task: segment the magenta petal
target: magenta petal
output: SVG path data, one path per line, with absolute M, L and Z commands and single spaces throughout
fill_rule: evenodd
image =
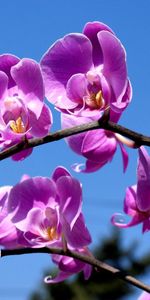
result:
M 15 223 L 15 226 L 20 230 L 24 232 L 26 232 L 28 231 L 36 235 L 39 235 L 39 231 L 40 225 L 41 225 L 44 218 L 43 214 L 43 210 L 42 212 L 41 208 L 32 208 L 28 213 L 26 218 L 22 220 L 19 222 Z
M 65 114 L 61 114 L 61 121 L 62 129 L 68 128 L 79 125 L 88 123 L 90 120 L 89 118 L 83 117 L 78 117 L 70 115 Z M 81 153 L 82 143 L 86 133 L 82 133 L 80 134 L 76 134 L 78 135 L 71 136 L 65 139 L 65 140 L 69 145 L 73 151 L 74 151 L 78 154 L 83 154 Z
M 69 223 L 71 228 L 75 225 L 74 224 L 79 216 L 80 212 L 81 212 L 82 198 L 82 192 L 80 183 L 76 179 L 69 176 L 65 176 L 67 177 L 60 177 L 60 179 L 58 179 L 56 183 L 57 185 L 57 190 L 59 195 L 60 201 L 60 209 L 64 219 Z
M 138 182 L 137 183 L 137 205 L 139 210 L 144 211 L 149 211 L 150 209 L 150 157 L 144 147 L 141 147 L 139 150 L 139 159 L 137 171 Z
M 84 279 L 87 280 L 88 280 L 91 275 L 92 271 L 92 266 L 87 264 L 86 264 L 83 270 L 84 274 Z
M 112 34 L 106 31 L 102 31 L 98 33 L 98 37 L 100 44 L 102 48 L 104 60 L 103 62 L 104 64 L 103 73 L 110 83 L 112 87 L 113 91 L 115 95 L 117 104 L 118 104 L 119 106 L 122 99 L 123 94 L 124 95 L 127 84 L 127 77 L 126 60 L 126 56 L 125 51 L 122 45 L 118 39 Z
M 90 244 L 92 240 L 88 230 L 85 224 L 84 219 L 82 214 L 81 213 L 74 225 L 72 229 L 71 229 L 69 224 L 66 222 L 64 222 L 64 231 L 66 239 L 70 246 L 75 248 L 79 248 L 84 247 Z
M 64 256 L 63 256 L 60 261 L 59 263 L 59 267 L 61 271 L 67 272 L 71 274 L 80 272 L 83 268 L 85 263 L 82 262 L 76 259 L 70 257 Z
M 52 278 L 52 276 L 49 276 L 45 277 L 44 282 L 49 284 L 53 284 L 58 283 L 63 281 L 72 275 L 73 274 L 71 274 L 68 272 L 62 272 L 60 271 L 56 277 Z
M 66 91 L 69 98 L 73 101 L 77 103 L 83 103 L 83 98 L 87 93 L 87 87 L 88 83 L 86 78 L 84 74 L 75 74 L 69 79 L 67 84 Z
M 31 124 L 31 128 L 30 133 L 35 137 L 42 137 L 47 135 L 51 127 L 52 123 L 52 115 L 50 110 L 49 107 L 44 104 L 43 103 L 43 107 L 39 118 L 36 118 L 36 115 L 32 112 L 30 112 L 29 117 L 29 123 Z
M 7 217 L 3 219 L 0 223 L 0 245 L 1 245 L 8 248 L 12 248 L 17 246 L 17 232 L 16 228 L 11 221 L 8 214 L 8 216 Z
M 75 164 L 72 166 L 73 170 L 79 173 L 81 172 L 84 173 L 89 173 L 94 172 L 98 170 L 105 165 L 106 162 L 97 162 L 87 159 L 86 162 L 85 166 L 84 164 Z
M 144 233 L 150 231 L 150 217 L 149 217 L 143 221 L 143 225 L 142 232 Z
M 123 167 L 124 173 L 126 170 L 128 165 L 129 157 L 128 159 L 128 154 L 124 147 L 122 143 L 119 143 L 120 148 L 122 156 L 123 163 Z
M 142 214 L 138 214 L 138 213 L 134 215 L 132 219 L 127 223 L 125 223 L 124 218 L 125 217 L 121 214 L 117 214 L 117 213 L 113 215 L 111 219 L 112 224 L 120 228 L 126 228 L 134 226 L 140 224 L 138 223 L 142 223 L 145 219 L 146 217 Z
M 32 149 L 27 149 L 19 152 L 19 153 L 12 155 L 12 159 L 15 161 L 19 161 L 23 160 L 27 157 L 32 153 L 33 149 L 31 148 Z
M 112 33 L 114 32 L 106 25 L 106 24 L 98 22 L 94 21 L 96 22 L 89 22 L 84 26 L 83 33 L 88 37 L 92 44 L 93 48 L 93 61 L 95 66 L 97 66 L 103 63 L 103 55 L 102 50 L 99 43 L 97 36 L 98 32 L 99 32 L 103 30 L 108 31 Z
M 66 169 L 63 167 L 57 167 L 53 173 L 52 175 L 52 179 L 56 182 L 60 177 L 65 176 L 71 176 L 67 169 Z
M 134 216 L 137 210 L 136 200 L 136 196 L 137 186 L 135 185 L 130 187 L 129 186 L 126 190 L 126 193 L 124 201 L 124 212 L 129 215 L 132 216 Z
M 22 59 L 19 63 L 11 68 L 11 74 L 17 85 L 20 90 L 25 94 L 33 93 L 33 94 L 41 100 L 43 100 L 44 96 L 44 90 L 43 81 L 42 77 L 41 70 L 38 63 L 35 61 L 31 59 Z
M 51 201 L 55 198 L 56 194 L 55 185 L 53 181 L 47 178 L 41 177 L 37 177 L 33 178 L 30 178 L 18 184 L 12 188 L 9 197 L 9 204 L 8 208 L 9 212 L 15 212 L 15 215 L 12 220 L 14 222 L 18 222 L 25 218 L 27 215 L 28 211 L 32 209 L 33 208 L 35 203 L 37 203 L 37 206 L 40 207 L 44 204 L 46 205 L 49 203 L 49 199 L 51 199 Z
M 80 34 L 69 34 L 64 37 L 56 42 L 44 55 L 41 61 L 41 66 L 45 83 L 46 95 L 49 101 L 52 101 L 52 103 L 57 102 L 62 95 L 65 95 L 65 89 L 67 82 L 71 76 L 77 73 L 86 73 L 92 66 L 92 46 L 89 40 L 84 35 Z
M 146 292 L 143 292 L 139 298 L 136 300 L 150 300 L 150 293 Z
M 8 88 L 11 88 L 16 85 L 16 84 L 12 77 L 10 73 L 11 67 L 17 64 L 20 60 L 19 58 L 13 55 L 9 54 L 2 54 L 4 55 L 0 55 L 0 70 L 4 72 L 8 77 L 9 81 L 8 84 Z
M 40 98 L 35 97 L 34 94 L 28 94 L 30 95 L 26 96 L 24 100 L 27 104 L 27 109 L 31 111 L 35 115 L 37 119 L 40 117 L 44 104 L 43 102 L 38 99 Z
M 91 160 L 95 162 L 100 163 L 111 161 L 115 152 L 117 147 L 117 143 L 115 138 L 112 134 L 108 137 L 105 131 L 106 130 L 95 130 L 87 133 L 84 139 L 82 146 L 82 154 L 90 160 Z
M 6 96 L 8 84 L 8 77 L 7 76 L 4 72 L 0 71 L 0 100 Z

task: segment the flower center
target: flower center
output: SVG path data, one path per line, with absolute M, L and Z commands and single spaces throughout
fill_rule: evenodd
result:
M 95 93 L 89 93 L 89 95 L 84 97 L 85 102 L 90 108 L 97 109 L 102 108 L 100 109 L 104 108 L 105 104 L 105 101 L 102 94 L 102 93 L 101 89 L 99 92 Z
M 26 130 L 23 122 L 21 117 L 17 117 L 19 118 L 15 121 L 13 120 L 10 121 L 10 128 L 11 128 L 13 132 L 18 133 L 24 133 Z
M 46 235 L 46 239 L 51 241 L 55 239 L 58 240 L 59 238 L 59 236 L 56 230 L 56 227 L 47 227 L 45 233 Z

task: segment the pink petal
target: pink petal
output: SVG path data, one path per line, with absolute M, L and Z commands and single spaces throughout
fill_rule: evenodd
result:
M 51 127 L 52 123 L 52 115 L 50 110 L 49 107 L 44 104 L 43 103 L 43 107 L 39 117 L 38 119 L 34 113 L 30 111 L 29 114 L 29 124 L 31 128 L 30 133 L 32 136 L 37 137 L 42 137 L 47 135 Z
M 83 98 L 87 93 L 87 87 L 88 83 L 86 78 L 84 74 L 75 74 L 69 79 L 67 84 L 66 91 L 69 98 L 76 103 L 79 104 L 83 105 Z
M 89 22 L 84 26 L 83 33 L 88 37 L 92 44 L 93 48 L 93 61 L 95 66 L 97 66 L 103 63 L 103 55 L 101 47 L 99 43 L 97 35 L 98 33 L 99 32 L 104 30 L 109 32 L 113 33 L 113 32 L 106 24 L 95 21 L 96 22 Z
M 141 147 L 139 150 L 139 159 L 137 171 L 138 182 L 137 183 L 137 205 L 140 211 L 145 211 L 145 212 L 150 210 L 150 157 L 144 147 Z
M 92 66 L 92 46 L 89 40 L 84 35 L 80 34 L 69 34 L 64 37 L 56 42 L 44 55 L 41 61 L 41 66 L 45 83 L 46 95 L 49 101 L 56 104 L 60 102 L 60 99 L 65 99 L 66 91 L 65 89 L 67 82 L 71 76 L 77 73 L 86 73 Z
M 62 215 L 70 225 L 71 229 L 73 227 L 78 217 L 81 212 L 82 198 L 82 191 L 80 183 L 76 179 L 69 176 L 64 177 L 64 176 L 58 179 L 56 183 L 57 185 L 57 191 L 59 196 L 60 202 L 60 208 Z
M 0 100 L 4 99 L 6 97 L 7 93 L 8 82 L 8 78 L 6 74 L 4 72 L 0 71 Z
M 2 54 L 4 55 L 0 55 L 0 70 L 4 72 L 8 77 L 9 81 L 8 82 L 8 88 L 11 88 L 17 84 L 15 82 L 11 75 L 11 67 L 17 64 L 20 60 L 19 58 L 11 54 Z
M 103 62 L 104 66 L 103 71 L 104 76 L 107 78 L 111 85 L 116 98 L 116 100 L 118 107 L 118 109 L 121 104 L 123 94 L 124 95 L 127 85 L 127 77 L 126 60 L 126 56 L 125 51 L 121 43 L 120 42 L 114 35 L 107 31 L 102 31 L 98 33 L 98 37 L 100 44 L 102 48 L 104 60 Z
M 32 93 L 41 100 L 43 100 L 44 96 L 44 89 L 42 76 L 40 68 L 38 63 L 35 61 L 31 59 L 22 59 L 20 62 L 11 68 L 11 74 L 16 83 L 18 87 L 25 95 L 28 94 Z

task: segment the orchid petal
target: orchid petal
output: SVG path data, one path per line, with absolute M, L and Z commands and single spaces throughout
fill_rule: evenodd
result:
M 124 95 L 127 84 L 127 77 L 126 60 L 126 56 L 125 51 L 121 43 L 120 42 L 114 35 L 107 31 L 102 31 L 98 33 L 98 38 L 103 52 L 104 62 L 103 73 L 110 83 L 114 92 L 116 99 L 117 105 L 121 105 L 122 97 Z
M 14 80 L 11 75 L 11 67 L 17 64 L 20 60 L 19 58 L 11 54 L 2 54 L 4 55 L 0 55 L 0 71 L 2 71 L 7 75 L 9 80 L 8 83 L 8 87 L 9 89 L 15 86 L 16 84 Z
M 44 96 L 44 89 L 42 76 L 40 68 L 38 63 L 35 61 L 31 59 L 22 59 L 20 62 L 11 68 L 11 73 L 12 77 L 15 81 L 18 87 L 25 95 L 28 94 L 32 93 L 38 98 L 41 100 L 43 100 Z
M 101 47 L 99 43 L 97 35 L 99 31 L 100 32 L 104 30 L 112 33 L 113 35 L 113 32 L 110 27 L 109 27 L 105 24 L 100 22 L 96 22 L 96 21 L 94 22 L 89 22 L 84 26 L 83 33 L 88 37 L 92 44 L 93 48 L 93 61 L 95 66 L 97 66 L 103 63 L 103 55 Z
M 65 88 L 68 80 L 73 75 L 77 73 L 86 73 L 92 66 L 92 46 L 89 40 L 84 35 L 80 34 L 69 34 L 64 37 L 56 42 L 44 55 L 41 61 L 41 66 L 45 83 L 46 96 L 50 102 L 55 103 L 60 102 L 59 98 L 66 94 Z
M 137 171 L 138 182 L 137 183 L 137 203 L 138 209 L 142 211 L 146 211 L 150 210 L 150 158 L 145 148 L 143 147 L 142 146 L 139 150 L 139 159 Z

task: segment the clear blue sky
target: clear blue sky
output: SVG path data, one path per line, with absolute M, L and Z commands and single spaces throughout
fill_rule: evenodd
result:
M 131 128 L 147 134 L 149 134 L 150 128 L 149 118 L 150 104 L 150 21 L 150 0 L 130 0 L 94 0 L 90 1 L 86 0 L 59 1 L 41 0 L 28 0 L 24 1 L 18 0 L 2 0 L 0 4 L 0 53 L 12 53 L 22 58 L 29 57 L 38 61 L 50 45 L 57 39 L 70 32 L 81 32 L 84 25 L 87 21 L 101 21 L 109 25 L 115 32 L 125 46 L 127 53 L 128 72 L 133 86 L 133 98 L 132 103 L 126 111 L 121 119 L 120 123 Z M 92 234 L 94 245 L 98 242 L 99 238 L 109 234 L 111 225 L 109 221 L 112 214 L 117 211 L 122 211 L 122 203 L 126 186 L 130 185 L 135 183 L 137 154 L 136 150 L 129 151 L 130 159 L 130 163 L 125 176 L 122 172 L 122 163 L 119 150 L 112 163 L 108 165 L 98 172 L 88 175 L 73 174 L 83 182 L 84 196 L 84 208 L 87 224 Z M 27 296 L 41 282 L 44 269 L 50 265 L 50 259 L 48 255 L 31 255 L 31 256 L 3 258 L 0 262 L 0 299 L 9 300 L 27 300 Z M 0 163 L 0 185 L 15 184 L 20 178 L 23 173 L 29 174 L 32 176 L 40 175 L 49 176 L 57 165 L 64 165 L 70 170 L 70 165 L 75 162 L 82 162 L 82 158 L 76 155 L 68 149 L 64 141 L 60 141 L 34 150 L 33 155 L 23 162 L 15 163 L 8 159 Z M 139 240 L 139 255 L 148 248 L 149 242 L 148 238 L 149 234 L 141 235 L 141 226 L 136 228 L 124 230 L 124 238 L 123 243 L 127 246 L 135 239 Z M 60 127 L 59 113 L 54 112 L 54 125 L 53 130 Z

